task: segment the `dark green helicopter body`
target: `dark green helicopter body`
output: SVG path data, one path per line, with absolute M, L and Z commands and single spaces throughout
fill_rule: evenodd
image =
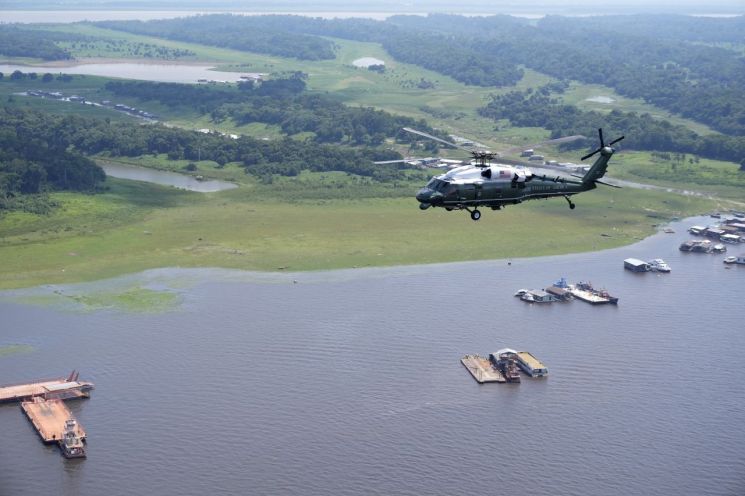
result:
M 488 207 L 496 211 L 506 205 L 518 204 L 526 200 L 564 197 L 572 210 L 576 207 L 569 197 L 596 188 L 598 183 L 613 186 L 600 180 L 605 174 L 609 161 L 615 150 L 610 146 L 624 138 L 618 138 L 607 145 L 603 144 L 602 130 L 599 130 L 601 147 L 581 159 L 583 160 L 597 153 L 601 153 L 586 174 L 578 176 L 579 180 L 556 176 L 538 175 L 526 168 L 500 164 L 490 164 L 485 160 L 493 154 L 474 152 L 474 156 L 480 161 L 470 165 L 462 166 L 435 177 L 415 195 L 422 210 L 432 207 L 441 207 L 447 210 L 459 210 L 464 209 L 470 212 L 472 220 L 478 220 L 481 214 L 477 207 Z

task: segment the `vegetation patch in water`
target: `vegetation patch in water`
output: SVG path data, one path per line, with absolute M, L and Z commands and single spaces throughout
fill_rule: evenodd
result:
M 23 353 L 28 353 L 33 351 L 34 349 L 32 346 L 24 344 L 13 344 L 9 345 L 4 345 L 0 346 L 0 358 L 10 355 L 14 354 Z
M 54 305 L 62 303 L 75 302 L 78 310 L 89 311 L 108 309 L 125 312 L 142 313 L 153 313 L 164 312 L 176 307 L 179 301 L 178 295 L 172 292 L 154 290 L 140 287 L 136 287 L 121 291 L 104 291 L 100 292 L 92 291 L 88 293 L 75 293 L 62 290 L 55 290 L 53 294 L 28 296 L 21 300 L 26 303 L 40 305 Z

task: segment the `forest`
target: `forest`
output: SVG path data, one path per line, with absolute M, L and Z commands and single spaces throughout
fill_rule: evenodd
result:
M 370 148 L 323 145 L 289 139 L 266 141 L 245 137 L 234 139 L 216 134 L 208 134 L 160 125 L 143 125 L 126 122 L 116 123 L 73 115 L 63 116 L 33 110 L 5 107 L 0 110 L 0 209 L 17 209 L 19 196 L 58 190 L 94 191 L 106 177 L 103 171 L 87 155 L 105 154 L 115 156 L 135 157 L 150 154 L 167 154 L 168 159 L 211 160 L 222 166 L 229 162 L 240 162 L 248 174 L 259 176 L 277 174 L 294 177 L 303 170 L 318 171 L 342 171 L 384 182 L 404 178 L 404 169 L 393 164 L 375 165 L 372 161 L 399 158 L 397 153 Z
M 602 127 L 607 136 L 625 135 L 624 147 L 639 150 L 661 150 L 694 154 L 707 158 L 737 162 L 745 165 L 745 137 L 734 137 L 716 134 L 701 136 L 683 126 L 672 124 L 664 120 L 657 119 L 645 113 L 623 112 L 616 110 L 606 114 L 593 111 L 583 111 L 574 106 L 560 103 L 558 99 L 552 97 L 549 87 L 544 87 L 537 90 L 515 91 L 492 97 L 492 101 L 480 110 L 481 115 L 495 119 L 508 119 L 514 126 L 542 127 L 552 131 L 552 138 L 579 134 L 590 137 L 588 142 L 579 141 L 567 146 L 590 146 L 595 142 L 596 130 Z
M 6 108 L 0 109 L 0 210 L 6 209 L 23 208 L 42 211 L 48 208 L 48 203 L 44 201 L 25 201 L 23 197 L 27 195 L 36 195 L 54 190 L 94 191 L 106 177 L 103 170 L 91 160 L 78 151 L 69 149 L 70 142 L 64 119 L 45 113 Z
M 745 135 L 745 100 L 740 97 L 745 91 L 745 58 L 735 51 L 702 43 L 742 42 L 743 18 L 707 19 L 703 22 L 683 16 L 620 16 L 577 18 L 548 16 L 536 22 L 508 16 L 471 17 L 438 14 L 427 16 L 394 16 L 385 21 L 361 19 L 325 19 L 296 16 L 265 16 L 258 18 L 224 15 L 201 16 L 179 20 L 98 24 L 115 29 L 238 49 L 313 59 L 333 58 L 333 44 L 321 36 L 380 43 L 396 60 L 418 65 L 471 85 L 500 87 L 514 85 L 523 75 L 521 65 L 560 79 L 607 85 L 626 97 L 639 98 L 677 114 L 704 123 L 721 132 L 733 135 Z M 249 37 L 253 42 L 242 41 L 244 34 L 253 30 L 259 35 Z M 266 31 L 273 33 L 272 42 L 264 46 Z M 194 29 L 186 35 L 184 28 Z
M 139 82 L 109 82 L 105 88 L 118 96 L 136 97 L 143 101 L 157 101 L 170 106 L 189 106 L 204 114 L 210 113 L 213 122 L 221 122 L 230 117 L 239 125 L 257 122 L 279 126 L 287 136 L 310 131 L 315 142 L 375 146 L 382 144 L 386 138 L 395 138 L 401 142 L 410 142 L 413 138 L 401 129 L 407 126 L 438 134 L 425 121 L 399 116 L 375 109 L 347 106 L 325 95 L 309 94 L 305 92 L 304 74 L 298 73 L 285 78 L 268 80 L 260 83 L 249 82 L 238 85 L 238 89 L 165 83 Z
M 72 55 L 66 50 L 60 47 L 55 43 L 63 42 L 90 41 L 88 37 L 81 35 L 54 31 L 22 28 L 16 25 L 8 25 L 0 24 L 0 55 L 15 57 L 32 57 L 47 60 L 62 60 L 71 59 Z
M 233 49 L 306 60 L 316 60 L 333 59 L 335 55 L 333 43 L 320 37 L 290 32 L 284 29 L 281 24 L 274 25 L 262 17 L 219 14 L 172 19 L 147 21 L 104 21 L 95 23 L 101 27 L 139 34 Z

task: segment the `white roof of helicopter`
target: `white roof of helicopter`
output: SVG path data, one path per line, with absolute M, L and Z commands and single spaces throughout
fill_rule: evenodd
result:
M 531 173 L 528 169 L 517 165 L 517 167 L 505 164 L 492 164 L 487 167 L 481 167 L 474 164 L 470 164 L 452 169 L 444 174 L 437 176 L 437 178 L 452 183 L 472 183 L 476 181 L 492 181 L 507 182 L 511 181 L 516 173 L 520 176 L 520 179 L 524 180 L 525 176 Z M 491 178 L 483 177 L 482 172 L 488 168 L 492 170 Z

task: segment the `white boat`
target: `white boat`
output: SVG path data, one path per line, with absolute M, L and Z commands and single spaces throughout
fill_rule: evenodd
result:
M 535 298 L 534 297 L 530 292 L 526 292 L 520 296 L 520 299 L 523 301 L 531 303 L 535 302 Z
M 664 260 L 660 259 L 654 259 L 648 262 L 651 271 L 654 271 L 667 273 L 671 272 L 671 268 L 669 266 Z
M 733 264 L 737 262 L 737 257 L 735 256 L 729 256 L 725 258 L 724 257 L 723 263 L 728 264 Z
M 517 297 L 521 297 L 530 291 L 527 289 L 520 289 L 513 295 Z

